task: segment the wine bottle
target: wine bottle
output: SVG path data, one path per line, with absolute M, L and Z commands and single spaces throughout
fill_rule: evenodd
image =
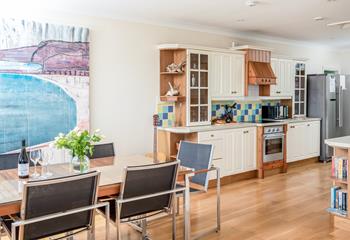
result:
M 22 146 L 21 151 L 19 155 L 18 162 L 18 177 L 21 178 L 28 178 L 29 176 L 29 158 L 27 154 L 26 147 L 26 145 L 25 140 L 22 140 Z

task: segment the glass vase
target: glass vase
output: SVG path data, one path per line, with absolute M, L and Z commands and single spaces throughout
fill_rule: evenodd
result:
M 72 159 L 72 170 L 77 173 L 85 173 L 89 171 L 90 165 L 90 161 L 88 157 L 86 156 L 81 157 L 79 158 L 78 156 L 74 156 Z

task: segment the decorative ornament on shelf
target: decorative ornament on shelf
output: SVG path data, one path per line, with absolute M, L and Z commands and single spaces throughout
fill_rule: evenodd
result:
M 179 64 L 173 63 L 169 65 L 166 67 L 166 71 L 170 73 L 183 73 L 185 69 L 186 62 L 184 60 L 183 62 Z
M 179 96 L 179 91 L 173 87 L 171 83 L 169 81 L 168 83 L 170 88 L 166 94 L 166 96 Z
M 93 155 L 94 148 L 93 144 L 101 141 L 104 137 L 100 134 L 99 135 L 99 130 L 97 130 L 91 134 L 86 130 L 81 130 L 75 127 L 75 129 L 66 134 L 60 133 L 55 139 L 54 144 L 57 149 L 66 149 L 70 150 L 73 158 L 71 163 L 74 172 L 83 173 L 88 172 L 90 165 L 89 156 Z

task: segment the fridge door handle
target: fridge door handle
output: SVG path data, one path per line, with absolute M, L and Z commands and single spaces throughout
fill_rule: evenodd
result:
M 339 127 L 343 127 L 343 91 L 342 86 L 339 86 L 339 90 L 338 103 L 338 125 Z

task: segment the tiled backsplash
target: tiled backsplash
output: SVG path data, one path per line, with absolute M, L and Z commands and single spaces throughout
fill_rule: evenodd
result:
M 260 101 L 258 102 L 236 102 L 236 107 L 233 111 L 233 120 L 236 122 L 261 122 L 262 118 L 262 106 L 268 105 L 272 106 L 281 103 L 278 101 Z M 235 103 L 232 101 L 226 101 L 224 102 L 213 102 L 212 105 L 212 118 L 217 118 L 221 117 L 225 110 L 224 109 L 224 105 L 228 105 L 231 106 Z
M 236 107 L 233 111 L 233 120 L 236 122 L 261 122 L 262 118 L 262 106 L 267 105 L 276 105 L 280 103 L 279 101 L 260 101 L 258 102 L 236 102 Z M 160 103 L 157 107 L 160 124 L 160 126 L 165 127 L 175 127 L 175 107 L 173 103 L 169 103 L 163 102 L 165 103 Z M 232 106 L 235 103 L 232 101 L 219 101 L 215 102 L 212 102 L 212 118 L 216 118 L 220 117 L 224 112 L 224 105 Z
M 157 107 L 159 119 L 159 125 L 163 127 L 174 127 L 175 125 L 175 108 L 174 104 L 164 102 L 166 103 L 159 103 Z
M 235 109 L 233 109 L 233 120 L 236 122 L 261 122 L 261 118 L 262 104 L 261 102 L 237 102 Z M 224 112 L 224 105 L 227 105 L 232 106 L 234 102 L 213 102 L 212 107 L 212 117 L 215 118 L 215 117 L 219 119 Z

